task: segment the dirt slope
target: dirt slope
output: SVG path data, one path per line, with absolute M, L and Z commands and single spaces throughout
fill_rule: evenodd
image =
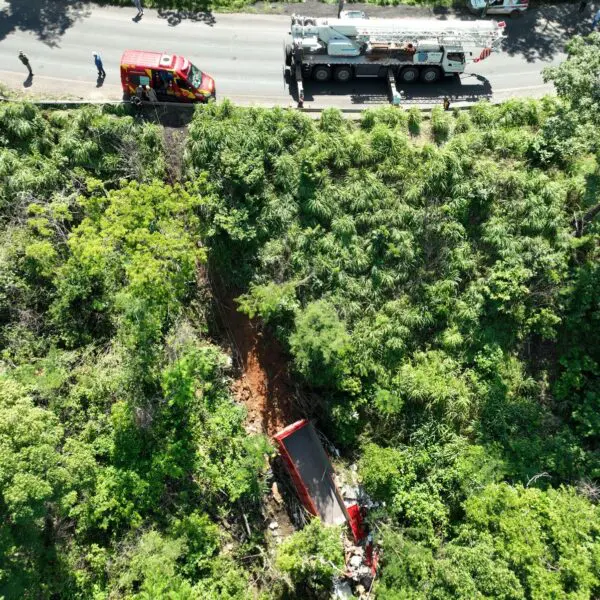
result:
M 302 417 L 294 402 L 295 390 L 288 371 L 288 358 L 281 346 L 257 319 L 251 320 L 245 315 L 237 311 L 237 305 L 234 300 L 236 295 L 231 293 L 218 294 L 219 311 L 231 345 L 232 354 L 239 364 L 239 372 L 233 386 L 234 396 L 248 408 L 247 432 L 261 432 L 271 436 L 285 426 Z

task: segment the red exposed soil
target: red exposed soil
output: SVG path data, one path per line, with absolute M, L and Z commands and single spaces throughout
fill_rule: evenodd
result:
M 221 313 L 233 347 L 232 350 L 238 355 L 241 371 L 233 386 L 233 391 L 236 399 L 248 408 L 247 432 L 261 432 L 271 436 L 287 425 L 302 417 L 294 402 L 295 390 L 288 372 L 288 358 L 278 342 L 263 328 L 258 320 L 250 320 L 246 315 L 239 312 L 233 296 L 228 294 L 221 297 Z

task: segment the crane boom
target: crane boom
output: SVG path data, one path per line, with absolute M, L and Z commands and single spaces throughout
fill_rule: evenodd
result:
M 293 15 L 291 31 L 293 37 L 300 37 L 321 36 L 330 37 L 334 32 L 349 37 L 372 39 L 399 40 L 437 39 L 441 40 L 446 38 L 462 40 L 495 47 L 502 39 L 504 23 L 498 23 L 490 21 L 460 21 L 456 20 L 448 21 L 413 19 L 339 19 L 317 18 Z
M 411 19 L 360 19 L 354 18 L 340 19 L 317 18 L 292 15 L 291 33 L 293 42 L 306 48 L 315 48 L 321 44 L 346 41 L 348 53 L 352 46 L 357 52 L 362 48 L 364 53 L 369 47 L 383 43 L 394 44 L 411 43 L 416 46 L 420 41 L 435 42 L 441 47 L 445 46 L 486 49 L 493 51 L 497 50 L 502 40 L 504 24 L 491 21 L 450 21 Z M 337 48 L 344 47 L 338 43 Z

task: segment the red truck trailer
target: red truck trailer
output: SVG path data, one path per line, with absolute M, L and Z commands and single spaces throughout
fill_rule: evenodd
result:
M 333 468 L 312 424 L 306 419 L 291 424 L 274 436 L 287 469 L 294 483 L 301 501 L 308 512 L 315 516 L 319 516 L 324 523 L 338 525 L 350 521 L 350 516 L 340 493 L 335 483 Z
M 345 504 L 343 497 L 336 485 L 333 468 L 314 427 L 308 420 L 304 419 L 291 424 L 275 435 L 274 439 L 279 448 L 280 454 L 295 486 L 301 501 L 309 513 L 320 518 L 325 524 L 340 525 L 347 521 L 354 539 L 354 543 L 363 548 L 362 565 L 355 565 L 351 555 L 346 552 L 347 577 L 356 581 L 362 580 L 365 576 L 375 577 L 378 560 L 378 552 L 373 543 L 372 537 L 367 534 L 364 519 L 365 509 L 356 502 Z

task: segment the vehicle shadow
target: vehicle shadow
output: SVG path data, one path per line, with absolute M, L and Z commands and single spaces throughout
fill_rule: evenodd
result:
M 448 78 L 436 84 L 399 85 L 398 89 L 402 92 L 405 104 L 441 104 L 446 96 L 452 103 L 461 102 L 470 102 L 474 103 L 480 100 L 491 100 L 493 93 L 492 86 L 488 79 L 480 75 L 470 74 L 464 74 L 459 77 Z
M 355 80 L 345 83 L 341 83 L 333 81 L 325 82 L 318 82 L 307 79 L 304 84 L 305 98 L 305 102 L 315 102 L 318 98 L 346 96 L 349 97 L 352 104 L 379 104 L 388 102 L 388 94 L 385 80 L 381 79 L 361 79 Z M 291 87 L 295 91 L 295 84 Z
M 445 96 L 452 102 L 475 102 L 492 97 L 492 87 L 489 81 L 483 76 L 466 74 L 459 77 L 450 78 L 437 84 L 397 85 L 403 96 L 402 104 L 428 105 L 441 104 Z M 325 82 L 317 82 L 307 79 L 304 83 L 304 95 L 305 107 L 309 109 L 311 101 L 320 106 L 328 97 L 333 98 L 344 96 L 349 97 L 351 105 L 372 105 L 386 104 L 390 101 L 386 80 L 375 79 L 360 79 L 345 83 L 341 83 L 333 81 Z M 287 78 L 289 92 L 294 101 L 298 102 L 298 95 L 295 82 Z
M 575 35 L 586 35 L 592 32 L 591 24 L 592 12 L 589 7 L 582 13 L 578 13 L 578 4 L 565 3 L 558 5 L 545 5 L 527 12 L 517 19 L 511 19 L 507 17 L 494 17 L 498 20 L 506 20 L 505 37 L 501 48 L 511 56 L 521 55 L 529 62 L 540 60 L 551 60 L 558 54 L 564 52 L 565 43 Z
M 131 115 L 140 120 L 153 123 L 170 128 L 179 128 L 188 126 L 192 119 L 194 114 L 195 104 L 186 105 L 178 104 L 174 105 L 166 104 L 153 104 L 145 102 L 142 105 L 136 106 L 132 104 L 126 109 Z
M 158 17 L 165 19 L 170 26 L 177 26 L 184 20 L 203 23 L 209 26 L 214 26 L 216 22 L 216 19 L 214 15 L 210 10 L 202 11 L 197 11 L 181 9 L 168 9 L 158 8 Z
M 41 41 L 51 47 L 57 47 L 59 38 L 77 21 L 90 15 L 90 10 L 87 2 L 79 0 L 6 0 L 5 5 L 0 12 L 0 41 L 14 31 L 30 31 Z

